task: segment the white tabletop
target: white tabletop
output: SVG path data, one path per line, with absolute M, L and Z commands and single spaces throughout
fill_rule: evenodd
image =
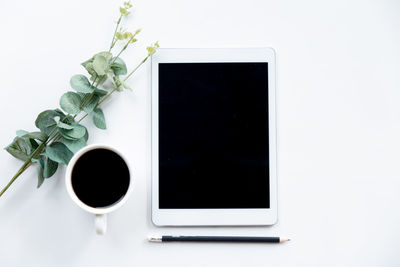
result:
M 278 124 L 279 223 L 271 227 L 157 228 L 150 221 L 150 200 L 148 107 L 148 66 L 141 69 L 130 83 L 134 90 L 116 95 L 104 107 L 108 127 L 106 131 L 95 129 L 90 121 L 85 122 L 91 134 L 89 143 L 104 142 L 118 147 L 126 153 L 134 168 L 134 193 L 124 207 L 109 216 L 109 230 L 106 236 L 96 236 L 93 226 L 93 216 L 81 210 L 69 199 L 64 186 L 65 167 L 36 190 L 36 168 L 28 169 L 0 200 L 0 266 L 257 266 L 399 266 L 400 229 L 400 48 L 400 4 L 397 0 L 355 1 L 342 0 L 330 1 L 194 0 L 137 0 L 129 29 L 143 28 L 137 49 L 130 50 L 123 57 L 130 67 L 145 54 L 145 45 L 158 39 L 163 47 L 237 47 L 270 46 L 277 50 Z M 79 0 L 59 1 L 1 0 L 0 5 L 0 48 L 1 54 L 0 141 L 2 148 L 12 141 L 16 129 L 34 130 L 34 120 L 41 110 L 58 107 L 59 97 L 69 89 L 69 80 L 72 75 L 85 72 L 79 64 L 96 52 L 108 48 L 120 1 Z M 170 234 L 237 235 L 280 235 L 290 237 L 292 241 L 281 245 L 249 244 L 150 244 L 145 239 L 149 233 Z M 5 185 L 22 163 L 4 152 L 0 153 L 0 186 Z

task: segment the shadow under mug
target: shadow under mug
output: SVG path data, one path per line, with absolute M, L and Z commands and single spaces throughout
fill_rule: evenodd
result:
M 114 148 L 108 145 L 102 144 L 93 144 L 87 146 L 76 152 L 70 161 L 67 167 L 66 172 L 65 178 L 66 186 L 67 191 L 71 199 L 81 208 L 86 211 L 95 215 L 95 229 L 98 234 L 102 235 L 106 233 L 107 227 L 107 214 L 119 208 L 124 205 L 132 191 L 132 172 L 127 160 L 125 156 L 121 152 Z M 97 149 L 104 149 L 109 150 L 115 153 L 121 157 L 125 162 L 128 168 L 129 172 L 129 185 L 127 190 L 124 196 L 118 201 L 110 206 L 104 207 L 95 208 L 88 205 L 81 201 L 76 194 L 73 188 L 72 181 L 72 175 L 73 169 L 76 163 L 80 158 L 85 153 Z

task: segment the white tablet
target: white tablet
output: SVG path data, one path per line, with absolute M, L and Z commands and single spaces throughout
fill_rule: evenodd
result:
M 240 49 L 160 49 L 152 58 L 151 64 L 152 86 L 151 96 L 152 154 L 152 222 L 158 226 L 171 226 L 240 225 L 271 225 L 277 221 L 276 135 L 275 100 L 275 54 L 272 48 L 242 48 Z

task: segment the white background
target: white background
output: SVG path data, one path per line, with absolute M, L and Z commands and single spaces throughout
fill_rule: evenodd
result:
M 95 130 L 90 121 L 85 122 L 91 132 L 90 143 L 103 142 L 116 146 L 126 153 L 134 167 L 134 192 L 125 206 L 109 216 L 109 231 L 105 237 L 96 236 L 93 226 L 93 216 L 81 210 L 68 198 L 63 181 L 64 168 L 36 190 L 36 168 L 26 171 L 0 200 L 0 266 L 293 266 L 400 266 L 400 224 L 400 2 L 396 0 L 356 1 L 344 0 L 327 1 L 194 0 L 137 0 L 134 4 L 136 8 L 128 22 L 129 29 L 143 28 L 138 46 L 125 54 L 124 59 L 131 68 L 145 53 L 144 46 L 158 39 L 163 47 L 237 47 L 270 46 L 277 50 L 278 122 L 279 223 L 272 227 L 157 228 L 150 221 L 150 184 L 148 166 L 149 151 L 148 108 L 148 66 L 141 69 L 130 83 L 135 91 L 116 95 L 104 107 L 108 125 L 107 131 Z M 97 52 L 108 48 L 118 11 L 119 1 L 79 0 L 57 1 L 0 0 L 1 95 L 0 100 L 0 143 L 4 148 L 12 139 L 16 129 L 34 130 L 34 120 L 41 110 L 58 107 L 59 97 L 69 89 L 69 77 L 85 71 L 79 64 Z M 279 245 L 256 244 L 151 244 L 144 240 L 149 233 L 172 234 L 281 235 L 292 238 L 291 242 Z M 22 163 L 1 151 L 0 184 L 5 185 Z

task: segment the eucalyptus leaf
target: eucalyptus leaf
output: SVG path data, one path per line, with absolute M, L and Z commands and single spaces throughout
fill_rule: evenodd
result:
M 43 161 L 41 158 L 40 161 L 37 165 L 38 165 L 38 179 L 37 188 L 38 188 L 42 185 L 44 181 L 44 175 L 43 177 L 44 168 L 43 170 L 44 166 Z
M 58 163 L 54 161 L 49 158 L 47 158 L 44 162 L 43 173 L 43 177 L 45 178 L 49 178 L 54 175 L 57 170 L 58 166 Z
M 107 62 L 111 60 L 112 59 L 112 55 L 111 53 L 107 51 L 105 51 L 97 53 L 93 58 L 95 59 L 97 56 L 103 56 L 106 60 Z
M 59 129 L 59 131 L 64 138 L 66 139 L 73 140 L 77 140 L 85 136 L 85 135 L 87 131 L 85 127 L 81 125 L 77 124 L 71 124 L 72 127 L 73 125 L 73 129 L 69 130 L 65 129 Z
M 96 95 L 93 95 L 90 100 L 84 108 L 84 111 L 89 114 L 92 112 L 98 103 L 100 99 L 100 97 Z
M 47 134 L 40 132 L 27 132 L 27 133 L 21 136 L 22 137 L 26 138 L 35 139 L 40 141 L 43 142 L 47 140 L 48 136 Z
M 25 139 L 21 137 L 15 137 L 12 143 L 6 147 L 5 148 L 6 151 L 16 158 L 17 158 L 24 161 L 28 160 L 32 151 L 31 146 L 28 139 Z
M 68 124 L 62 122 L 58 122 L 57 125 L 58 128 L 67 129 L 65 130 L 70 130 L 74 128 L 74 127 Z
M 91 80 L 93 81 L 93 78 L 98 76 L 97 75 L 97 74 L 94 69 L 93 64 L 91 61 L 90 63 L 88 63 L 85 67 L 85 68 L 87 71 L 91 76 Z
M 48 135 L 54 128 L 56 125 L 56 121 L 55 123 L 54 117 L 58 116 L 62 121 L 65 117 L 65 114 L 61 111 L 57 109 L 55 110 L 46 110 L 40 113 L 37 118 L 35 122 L 36 127 L 40 129 L 41 131 L 42 132 Z
M 89 135 L 88 131 L 87 130 L 83 138 L 85 141 L 86 143 L 88 141 Z
M 29 143 L 31 144 L 31 151 L 33 151 L 40 145 L 33 139 L 29 139 Z
M 60 100 L 60 105 L 63 110 L 68 113 L 74 115 L 78 114 L 81 110 L 80 111 L 80 106 L 82 103 L 80 96 L 76 93 L 72 92 L 68 92 L 64 94 L 63 94 Z
M 23 130 L 17 130 L 16 133 L 17 136 L 21 137 L 26 134 L 30 132 Z
M 99 108 L 95 108 L 93 112 L 93 121 L 96 127 L 100 129 L 106 129 L 106 124 L 104 115 L 103 111 Z
M 96 87 L 95 91 L 95 95 L 97 95 L 101 97 L 106 95 L 109 93 L 106 91 L 101 89 L 97 89 Z
M 81 65 L 85 68 L 86 68 L 88 64 L 93 62 L 93 58 L 88 59 L 90 60 L 86 60 L 86 61 L 81 63 Z
M 118 57 L 119 58 L 114 58 L 112 59 L 113 63 L 112 62 L 111 66 L 110 66 L 113 71 L 115 75 L 120 76 L 118 75 L 123 75 L 127 74 L 127 68 L 125 63 L 122 59 Z
M 107 59 L 104 56 L 100 55 L 96 55 L 93 62 L 93 67 L 98 76 L 102 76 L 106 74 L 108 67 Z
M 90 83 L 86 76 L 80 74 L 78 75 L 74 75 L 70 80 L 70 84 L 72 88 L 79 92 L 86 93 L 90 93 L 94 90 L 92 89 Z
M 68 148 L 68 149 L 74 153 L 75 153 L 81 149 L 82 148 L 86 146 L 86 141 L 88 140 L 85 140 L 85 136 L 77 140 L 71 140 L 63 138 L 62 141 Z
M 46 147 L 46 151 L 45 153 L 47 157 L 56 162 L 66 165 L 68 164 L 73 155 L 73 154 L 63 143 L 59 142 L 55 142 L 50 145 Z

